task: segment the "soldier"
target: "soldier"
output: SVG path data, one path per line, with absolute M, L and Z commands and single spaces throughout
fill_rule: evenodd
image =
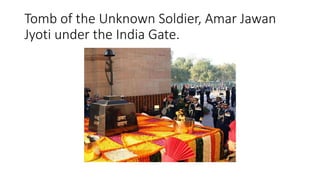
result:
M 226 102 L 229 106 L 230 102 L 230 90 L 227 86 L 226 91 Z
M 196 88 L 192 86 L 193 87 L 189 88 L 189 95 L 191 96 L 195 96 L 196 94 Z
M 207 100 L 211 98 L 210 97 L 211 90 L 209 86 L 206 86 L 205 88 L 205 92 Z
M 85 117 L 90 117 L 90 107 L 91 103 L 92 103 L 90 98 L 88 98 L 86 103 L 85 106 Z
M 176 103 L 177 108 L 175 109 L 180 110 L 181 109 L 185 111 L 186 110 L 185 107 L 185 103 L 183 98 L 178 98 L 177 105 Z
M 231 92 L 231 106 L 234 107 L 236 106 L 236 88 L 234 87 L 232 87 Z
M 203 118 L 203 109 L 200 103 L 199 104 L 199 99 L 197 98 L 193 98 L 193 102 L 190 104 L 189 111 L 189 116 L 195 119 L 195 121 L 201 122 Z
M 200 87 L 200 92 L 199 90 L 200 98 L 200 104 L 202 109 L 203 109 L 204 101 L 204 87 Z
M 217 128 L 221 129 L 223 131 L 224 135 L 224 139 L 223 141 L 225 146 L 227 147 L 228 135 L 229 130 L 230 130 L 229 126 L 231 122 L 235 120 L 235 116 L 233 111 L 230 109 L 228 104 L 227 103 L 223 103 L 221 108 L 218 111 L 218 119 L 216 123 L 217 123 Z
M 207 99 L 207 103 L 212 105 L 212 113 L 213 123 L 214 127 L 217 127 L 218 113 L 218 111 L 222 102 L 222 98 L 218 96 L 215 99 L 215 101 L 210 100 L 212 99 Z
M 176 116 L 175 112 L 177 111 L 175 102 L 173 101 L 173 97 L 174 96 L 170 95 L 168 97 L 164 99 L 163 106 L 163 110 L 162 108 L 161 114 L 162 116 L 166 116 L 172 119 Z
M 89 109 L 91 101 L 90 98 L 90 92 L 91 92 L 90 88 L 84 88 L 84 117 L 89 117 Z

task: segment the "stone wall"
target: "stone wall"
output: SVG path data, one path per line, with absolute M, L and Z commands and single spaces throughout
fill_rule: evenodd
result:
M 171 48 L 84 48 L 84 87 L 87 87 L 91 89 L 91 96 L 96 94 L 100 97 L 111 94 L 111 89 L 109 84 L 108 84 L 105 72 L 105 66 L 106 58 L 104 55 L 105 49 L 111 49 L 116 55 L 112 57 L 113 65 L 113 77 L 114 84 L 112 87 L 112 95 L 135 96 L 170 93 L 171 71 Z

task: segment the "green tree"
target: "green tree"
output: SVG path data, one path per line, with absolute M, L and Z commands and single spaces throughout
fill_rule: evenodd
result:
M 214 79 L 214 68 L 211 64 L 209 60 L 205 59 L 201 59 L 192 67 L 190 71 L 191 73 L 191 80 L 197 82 L 204 82 L 213 81 Z
M 193 65 L 192 61 L 193 60 L 180 57 L 181 58 L 177 58 L 171 66 L 171 76 L 172 82 L 187 82 L 190 78 L 190 70 Z
M 216 68 L 214 75 L 216 78 L 214 79 L 220 81 L 222 85 L 226 82 L 235 82 L 236 78 L 236 73 L 235 68 L 236 68 L 234 63 L 230 64 L 227 64 L 217 65 Z
M 212 81 L 221 83 L 221 85 L 229 85 L 233 83 L 235 83 L 236 74 L 235 69 L 235 65 L 234 63 L 230 64 L 212 65 L 208 59 L 201 59 L 199 60 L 194 64 L 193 65 L 194 59 L 187 59 L 183 57 L 179 57 L 174 61 L 173 62 L 171 66 L 171 74 L 172 82 L 174 83 L 194 81 L 195 82 L 212 82 Z M 227 84 L 224 83 L 229 83 Z
M 233 63 L 231 64 L 225 64 L 218 66 L 218 68 L 221 72 L 221 79 L 227 81 L 235 81 L 236 76 L 235 69 L 235 64 Z

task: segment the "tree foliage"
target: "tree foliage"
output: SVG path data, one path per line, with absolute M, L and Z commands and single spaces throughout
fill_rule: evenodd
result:
M 214 78 L 214 69 L 212 65 L 211 65 L 209 60 L 204 59 L 200 59 L 190 70 L 191 74 L 191 80 L 197 82 L 205 82 L 212 81 Z
M 219 81 L 223 82 L 230 81 L 235 81 L 236 77 L 236 73 L 235 69 L 236 67 L 234 63 L 230 64 L 212 65 L 209 59 L 202 59 L 198 60 L 194 65 L 193 63 L 194 59 L 188 59 L 181 57 L 179 58 L 178 58 L 173 62 L 171 66 L 171 70 L 172 82 L 189 82 L 187 81 L 202 82 Z
M 188 60 L 184 58 L 177 58 L 175 62 L 173 63 L 171 67 L 171 71 L 172 81 L 175 82 L 187 82 L 190 78 L 190 69 L 192 68 L 193 64 L 191 59 L 188 59 Z
M 236 78 L 235 65 L 233 62 L 232 64 L 228 64 L 218 65 L 217 68 L 217 79 L 221 80 L 222 81 L 235 81 Z

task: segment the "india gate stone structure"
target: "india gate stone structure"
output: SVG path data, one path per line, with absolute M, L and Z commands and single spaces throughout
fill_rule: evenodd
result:
M 156 104 L 161 105 L 161 101 L 166 95 L 170 93 L 171 75 L 171 48 L 117 48 L 107 47 L 105 48 L 84 48 L 84 87 L 91 89 L 90 95 L 92 96 L 96 95 L 102 97 L 111 94 L 110 86 L 108 83 L 105 72 L 105 65 L 107 57 L 103 56 L 106 49 L 111 49 L 115 55 L 111 58 L 113 63 L 113 79 L 114 83 L 112 87 L 112 94 L 122 96 L 126 99 L 135 103 L 137 111 L 144 105 L 147 105 L 150 109 Z

